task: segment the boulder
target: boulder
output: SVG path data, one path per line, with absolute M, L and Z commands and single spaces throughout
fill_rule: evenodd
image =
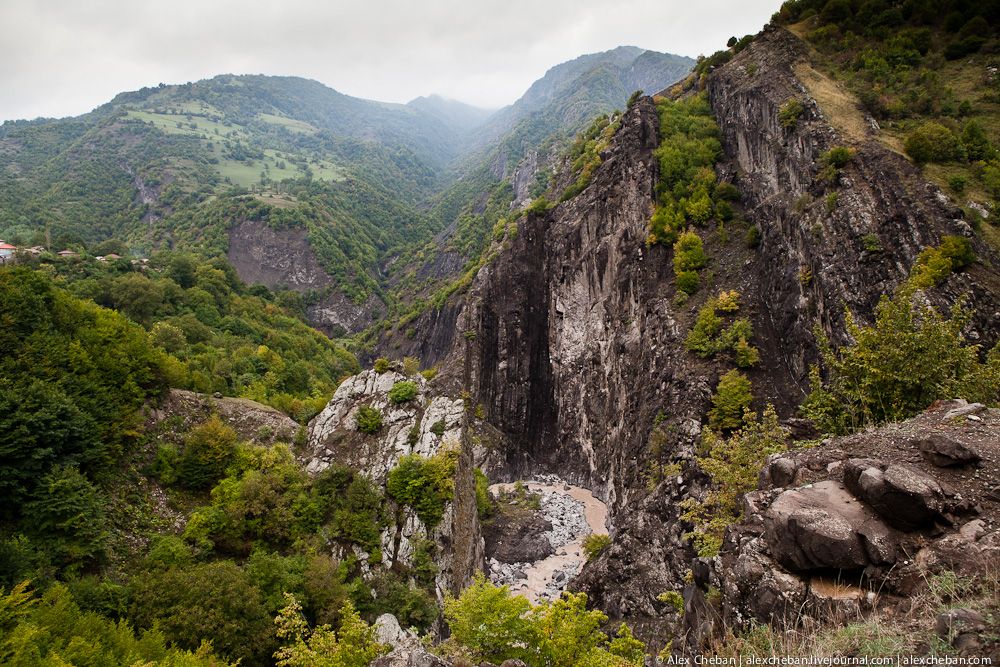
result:
M 946 492 L 935 478 L 913 467 L 903 464 L 879 462 L 867 459 L 849 459 L 844 466 L 844 483 L 851 492 L 870 506 L 896 528 L 909 531 L 932 526 L 936 523 L 951 523 L 944 515 L 948 507 Z
M 786 491 L 779 495 L 765 513 L 765 538 L 772 555 L 780 564 L 794 572 L 801 572 L 820 569 L 862 569 L 869 566 L 895 563 L 898 551 L 898 545 L 893 532 L 872 510 L 857 500 L 840 483 L 826 480 L 813 485 Z
M 428 652 L 418 641 L 414 640 L 401 645 L 386 655 L 380 657 L 371 662 L 369 667 L 451 667 L 450 663 L 439 657 Z
M 969 465 L 979 463 L 981 459 L 980 454 L 973 448 L 946 434 L 940 433 L 932 433 L 926 436 L 916 439 L 911 443 L 916 446 L 927 460 L 938 467 L 947 467 Z
M 386 613 L 378 617 L 375 623 L 376 639 L 379 643 L 394 647 L 406 641 L 411 640 L 416 638 L 413 634 L 402 629 L 398 621 L 394 615 Z

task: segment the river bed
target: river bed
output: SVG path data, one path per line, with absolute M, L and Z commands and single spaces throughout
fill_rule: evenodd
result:
M 556 553 L 533 563 L 504 564 L 490 558 L 489 576 L 496 584 L 508 584 L 514 593 L 523 595 L 533 603 L 556 598 L 582 567 L 586 558 L 582 548 L 584 539 L 592 533 L 607 534 L 607 506 L 587 489 L 549 478 L 542 481 L 523 482 L 529 492 L 542 494 L 541 511 L 543 516 L 552 523 L 554 529 L 547 534 Z M 514 484 L 491 484 L 490 491 L 495 494 L 513 489 Z

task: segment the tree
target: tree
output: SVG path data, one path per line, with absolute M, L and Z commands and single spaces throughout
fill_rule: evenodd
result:
M 965 149 L 958 137 L 946 127 L 937 122 L 929 121 L 921 125 L 907 136 L 904 146 L 906 152 L 916 163 L 921 164 L 929 162 L 946 162 L 966 159 Z
M 482 573 L 477 573 L 472 584 L 456 599 L 449 595 L 444 602 L 444 615 L 455 641 L 467 649 L 476 662 L 488 661 L 497 664 L 509 659 L 531 661 L 533 652 L 531 647 L 537 646 L 540 638 L 536 627 L 528 615 L 532 605 L 523 597 L 511 595 L 508 586 L 498 587 L 488 581 Z
M 971 315 L 959 300 L 947 318 L 923 300 L 911 281 L 894 296 L 884 295 L 876 308 L 874 324 L 867 326 L 858 323 L 850 312 L 846 313 L 847 330 L 851 343 L 836 350 L 822 331 L 816 330 L 825 380 L 817 367 L 811 373 L 812 390 L 802 406 L 802 412 L 824 432 L 841 433 L 865 426 L 904 419 L 916 415 L 936 400 L 958 396 L 990 404 L 1000 403 L 1000 348 L 995 347 L 983 362 L 979 357 L 979 345 L 968 345 L 962 332 Z
M 340 609 L 341 623 L 336 633 L 327 625 L 310 630 L 301 612 L 301 607 L 292 594 L 285 594 L 286 605 L 275 619 L 278 637 L 288 643 L 273 653 L 279 667 L 367 667 L 370 662 L 387 651 L 388 647 L 378 643 L 375 638 L 375 629 L 362 620 L 349 601 Z
M 223 475 L 235 451 L 237 437 L 234 429 L 220 419 L 217 414 L 213 414 L 208 420 L 192 429 L 186 437 L 183 451 L 178 470 L 178 482 L 183 486 L 195 489 L 202 489 L 214 485 Z
M 709 424 L 711 428 L 721 431 L 727 431 L 739 428 L 743 421 L 744 411 L 749 408 L 752 401 L 752 389 L 750 380 L 737 370 L 731 370 L 720 377 L 716 391 L 712 398 L 713 407 L 709 412 Z
M 90 463 L 102 449 L 98 429 L 92 417 L 81 410 L 58 386 L 37 379 L 17 384 L 7 379 L 0 379 L 0 494 L 2 513 L 14 514 L 37 483 L 55 463 L 61 462 L 68 465 Z
M 61 568 L 75 569 L 99 558 L 103 554 L 106 538 L 103 502 L 96 488 L 75 467 L 57 466 L 43 478 L 24 509 L 25 522 L 32 532 L 47 548 Z
M 713 487 L 700 503 L 693 499 L 682 501 L 683 519 L 694 525 L 694 530 L 688 534 L 701 556 L 715 556 L 721 546 L 725 528 L 739 519 L 741 514 L 739 501 L 742 496 L 756 487 L 760 470 L 767 456 L 787 449 L 788 434 L 780 425 L 773 406 L 768 405 L 759 421 L 751 410 L 744 411 L 742 428 L 726 439 L 709 428 L 703 432 L 701 449 L 708 453 L 698 458 L 698 465 L 712 479 Z
M 231 561 L 220 561 L 186 568 L 175 567 L 165 571 L 151 572 L 132 580 L 129 587 L 131 595 L 130 617 L 140 628 L 149 628 L 156 624 L 167 639 L 180 647 L 195 651 L 204 640 L 210 640 L 214 649 L 229 660 L 241 659 L 243 665 L 265 665 L 277 646 L 272 624 L 258 589 L 252 585 L 246 574 Z
M 534 608 L 531 615 L 539 636 L 539 663 L 555 667 L 574 667 L 585 657 L 607 641 L 607 636 L 599 629 L 609 618 L 599 610 L 588 611 L 586 607 L 588 598 L 586 594 L 564 592 L 559 599 L 542 603 Z

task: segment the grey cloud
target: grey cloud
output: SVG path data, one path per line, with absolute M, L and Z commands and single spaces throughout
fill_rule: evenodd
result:
M 396 0 L 333 1 L 301 0 L 255 4 L 234 0 L 175 0 L 169 3 L 138 0 L 4 0 L 0 10 L 0 119 L 72 115 L 86 112 L 122 91 L 149 85 L 190 81 L 225 73 L 261 73 L 308 76 L 349 95 L 401 102 L 434 92 L 485 107 L 499 107 L 514 100 L 549 67 L 582 54 L 626 44 L 692 56 L 719 49 L 730 35 L 757 32 L 779 4 L 777 0 L 748 0 L 744 2 L 657 0 L 446 0 L 418 3 Z

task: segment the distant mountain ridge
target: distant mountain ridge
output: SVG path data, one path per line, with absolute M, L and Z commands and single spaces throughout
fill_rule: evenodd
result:
M 529 152 L 552 156 L 597 115 L 622 107 L 635 88 L 661 89 L 683 76 L 693 60 L 626 46 L 602 53 L 590 54 L 553 67 L 514 104 L 493 112 L 431 94 L 402 105 L 347 96 L 318 82 L 300 77 L 225 74 L 201 81 L 124 92 L 88 114 L 68 119 L 9 122 L 0 125 L 0 238 L 37 246 L 47 235 L 56 247 L 91 245 L 112 237 L 126 242 L 135 253 L 148 254 L 160 248 L 182 248 L 215 257 L 229 252 L 232 231 L 248 220 L 274 229 L 273 248 L 250 247 L 259 257 L 280 258 L 285 229 L 294 232 L 296 254 L 327 273 L 315 283 L 268 281 L 268 288 L 293 288 L 308 296 L 311 312 L 330 312 L 330 322 L 315 322 L 329 330 L 347 317 L 333 312 L 350 306 L 353 331 L 399 309 L 428 288 L 419 276 L 432 275 L 431 284 L 453 279 L 480 252 L 496 218 L 511 209 L 516 189 L 510 186 L 514 166 Z M 544 168 L 543 162 L 521 171 L 522 181 Z M 239 267 L 259 259 L 230 256 Z M 257 275 L 280 276 L 285 273 L 274 267 Z

